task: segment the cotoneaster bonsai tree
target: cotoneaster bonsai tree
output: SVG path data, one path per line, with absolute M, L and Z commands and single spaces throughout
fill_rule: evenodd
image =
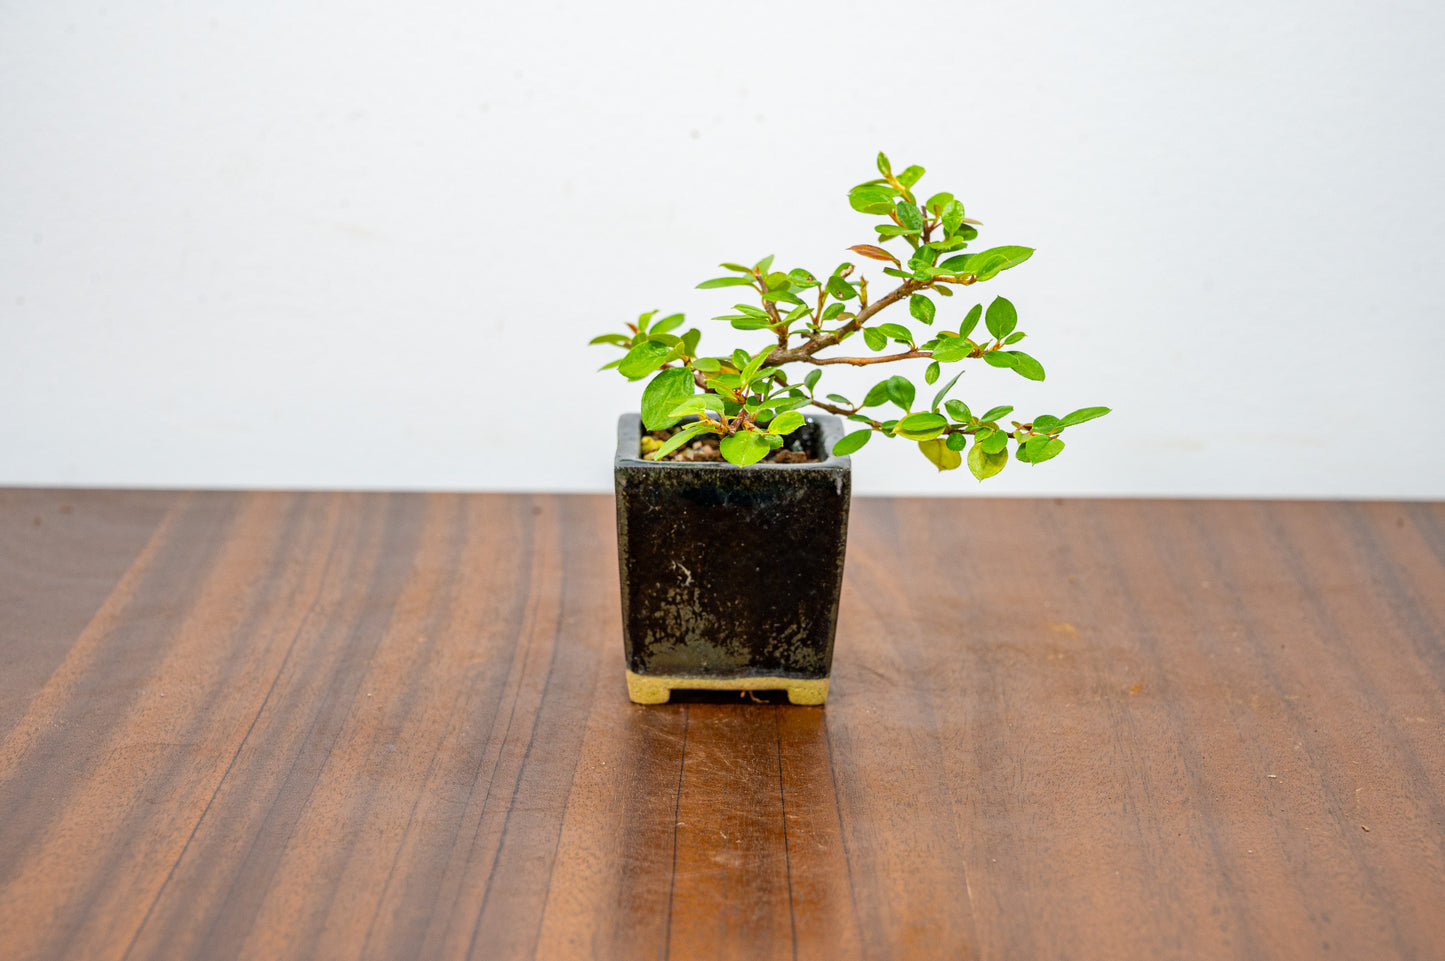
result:
M 967 253 L 982 224 L 965 216 L 965 205 L 951 192 L 934 193 L 920 203 L 915 190 L 925 168 L 912 165 L 895 174 L 886 155 L 877 155 L 879 177 L 854 187 L 847 195 L 853 210 L 880 219 L 873 226 L 876 243 L 857 243 L 848 250 L 884 265 L 881 272 L 898 283 L 879 297 L 850 261 L 821 278 L 805 269 L 773 270 L 772 255 L 752 265 L 722 263 L 730 275 L 703 281 L 698 288 L 749 288 L 753 299 L 716 318 L 741 331 L 767 331 L 772 340 L 760 350 L 703 356 L 697 327 L 677 335 L 685 316 L 644 314 L 623 333 L 602 334 L 591 342 L 622 347 L 624 355 L 606 365 L 633 381 L 651 377 L 642 394 L 641 415 L 646 430 L 671 434 L 642 438 L 649 460 L 671 458 L 688 443 L 715 434 L 722 458 L 741 467 L 755 464 L 783 446 L 785 437 L 805 424 L 802 409 L 812 406 L 862 425 L 836 441 L 831 453 L 841 456 L 857 451 L 876 434 L 912 441 L 939 470 L 957 469 L 964 461 L 980 481 L 1000 472 L 1008 463 L 1010 443 L 1018 460 L 1035 464 L 1055 458 L 1064 448 L 1063 431 L 1110 412 L 1106 407 L 1086 407 L 1061 416 L 1046 414 L 1005 422 L 1013 406 L 993 406 L 976 415 L 964 401 L 948 397 L 971 359 L 1014 371 L 1027 380 L 1044 381 L 1043 364 L 1016 346 L 1025 339 L 1014 304 L 1002 296 L 955 312 L 947 309 L 956 289 L 988 281 L 1029 259 L 1033 248 L 1006 245 Z M 824 366 L 843 364 L 858 367 L 926 361 L 922 378 L 929 391 L 921 395 L 913 379 L 898 373 L 879 381 L 856 402 L 838 393 L 819 393 Z M 907 309 L 882 320 L 883 311 L 906 302 Z M 955 328 L 948 315 L 961 317 Z

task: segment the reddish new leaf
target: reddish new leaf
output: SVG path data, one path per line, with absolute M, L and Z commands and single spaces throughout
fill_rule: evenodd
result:
M 899 261 L 885 249 L 877 246 L 865 244 L 860 244 L 847 248 L 862 256 L 876 260 L 890 262 L 899 266 Z

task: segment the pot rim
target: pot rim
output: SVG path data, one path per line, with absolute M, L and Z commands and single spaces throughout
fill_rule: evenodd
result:
M 819 429 L 825 457 L 819 461 L 804 463 L 758 463 L 744 467 L 726 462 L 666 461 L 644 460 L 639 453 L 642 429 L 641 413 L 623 413 L 618 419 L 618 438 L 614 466 L 642 467 L 671 470 L 752 471 L 760 470 L 793 471 L 825 470 L 830 471 L 851 471 L 850 455 L 837 456 L 831 453 L 832 446 L 845 434 L 842 418 L 827 414 L 805 414 L 805 421 Z

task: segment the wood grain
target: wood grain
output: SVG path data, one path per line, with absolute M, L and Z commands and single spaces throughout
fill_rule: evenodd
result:
M 824 710 L 696 695 L 658 708 L 631 706 L 624 691 L 611 499 L 568 496 L 0 490 L 0 959 L 307 958 L 889 959 L 894 958 L 1445 958 L 1445 504 L 860 499 L 854 504 L 832 691 Z

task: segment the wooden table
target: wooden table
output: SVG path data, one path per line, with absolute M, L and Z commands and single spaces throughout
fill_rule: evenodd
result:
M 1445 504 L 856 499 L 831 693 L 825 709 L 702 701 L 647 708 L 628 703 L 623 680 L 611 498 L 578 496 L 0 491 L 0 958 L 575 958 L 634 959 L 1445 958 Z

